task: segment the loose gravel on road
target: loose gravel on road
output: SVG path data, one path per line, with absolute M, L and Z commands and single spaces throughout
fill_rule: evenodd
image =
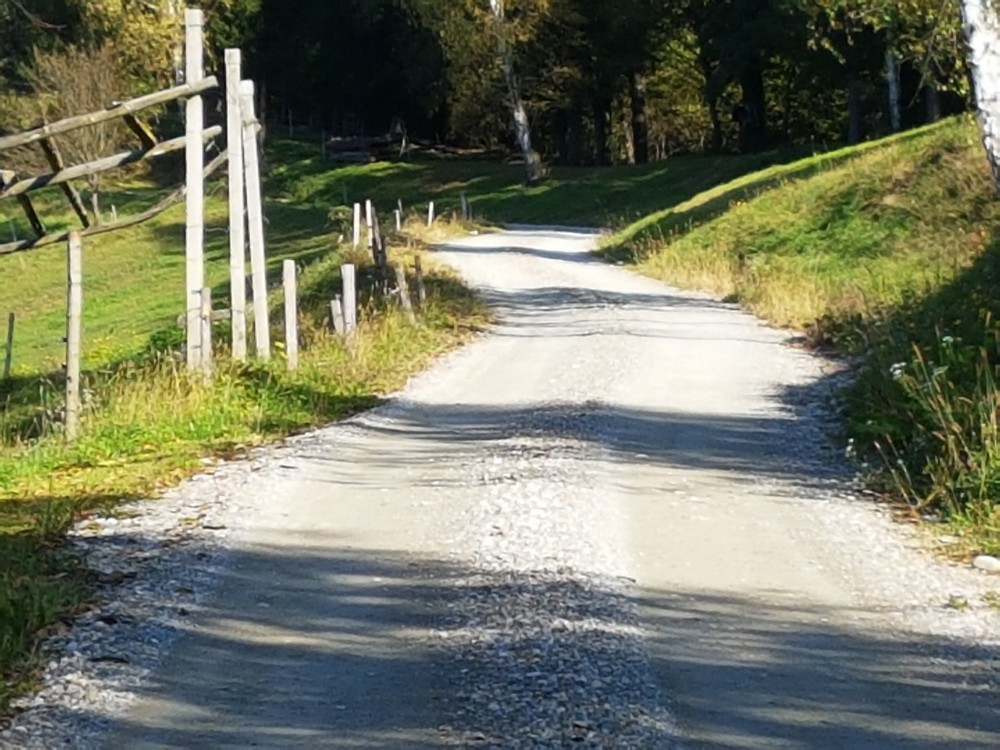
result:
M 440 362 L 379 410 L 218 466 L 156 500 L 129 505 L 115 518 L 87 520 L 71 538 L 105 582 L 101 605 L 45 644 L 52 654 L 40 692 L 22 700 L 20 714 L 0 734 L 2 748 L 303 747 L 675 748 L 680 747 L 989 747 L 1000 735 L 989 714 L 996 687 L 1000 616 L 992 604 L 1000 578 L 928 555 L 923 536 L 857 494 L 835 448 L 826 448 L 836 367 L 789 345 L 788 337 L 707 296 L 686 294 L 590 259 L 593 235 L 534 230 L 468 238 L 440 252 L 492 303 L 501 319 L 495 331 Z M 970 713 L 921 723 L 921 712 L 961 700 Z M 887 704 L 895 680 L 922 705 Z M 824 677 L 795 668 L 812 658 Z M 874 653 L 886 659 L 885 674 L 871 670 Z M 918 642 L 919 655 L 899 650 Z

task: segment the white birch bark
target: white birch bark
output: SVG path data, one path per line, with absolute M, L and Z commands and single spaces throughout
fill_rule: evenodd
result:
M 502 26 L 504 18 L 504 0 L 490 0 L 490 7 L 496 24 L 500 58 L 508 90 L 517 140 L 525 162 L 528 183 L 538 182 L 541 176 L 537 158 L 532 147 L 529 120 L 520 91 L 519 83 L 515 71 L 512 51 L 504 38 Z
M 965 37 L 967 42 L 969 62 L 972 76 L 979 123 L 983 142 L 993 177 L 995 190 L 1000 194 L 1000 22 L 993 0 L 962 0 L 961 5 Z

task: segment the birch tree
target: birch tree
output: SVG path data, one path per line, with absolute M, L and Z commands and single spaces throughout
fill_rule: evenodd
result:
M 532 147 L 530 124 L 520 89 L 520 84 L 515 70 L 512 50 L 506 36 L 504 0 L 489 0 L 495 37 L 497 41 L 499 58 L 504 73 L 517 143 L 521 151 L 526 170 L 526 178 L 529 185 L 539 182 L 541 178 L 539 159 Z
M 983 142 L 993 178 L 995 189 L 1000 196 L 1000 22 L 993 0 L 962 0 L 961 8 L 979 123 Z

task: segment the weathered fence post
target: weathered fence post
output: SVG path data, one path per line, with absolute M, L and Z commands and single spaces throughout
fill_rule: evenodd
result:
M 73 440 L 78 436 L 81 405 L 81 382 L 80 384 L 83 297 L 82 284 L 82 241 L 79 232 L 74 231 L 70 234 L 67 246 L 67 321 L 66 344 L 66 382 L 64 422 L 65 436 L 68 440 Z
M 8 319 L 4 364 L 3 373 L 3 379 L 9 378 L 12 366 L 12 360 L 15 324 L 15 312 L 9 312 Z
M 365 216 L 367 232 L 367 241 L 369 250 L 373 252 L 374 245 L 373 218 L 374 210 L 372 202 L 370 199 L 366 199 L 365 206 Z
M 343 305 L 344 327 L 345 333 L 348 337 L 353 334 L 356 328 L 357 324 L 356 289 L 356 276 L 354 264 L 345 264 L 341 266 L 343 290 Z
M 185 149 L 186 155 L 186 298 L 187 323 L 186 355 L 188 371 L 193 371 L 199 367 L 202 357 L 199 319 L 201 290 L 204 285 L 204 147 L 203 136 L 204 120 L 203 101 L 201 95 L 195 94 L 187 98 L 186 107 Z M 185 14 L 185 26 L 186 84 L 195 84 L 203 78 L 203 12 L 198 9 L 186 9 Z
M 226 80 L 227 139 L 229 219 L 231 324 L 231 336 L 232 356 L 238 361 L 247 361 L 245 268 L 246 264 L 244 164 L 240 92 L 241 70 L 241 53 L 239 49 L 226 49 L 225 54 Z
M 387 264 L 387 256 L 384 241 L 380 229 L 377 213 L 373 208 L 371 215 L 371 227 L 372 239 L 371 244 L 373 260 L 380 272 L 384 274 Z
M 353 214 L 353 247 L 356 248 L 360 245 L 361 233 L 361 207 L 360 203 L 355 202 L 353 206 L 354 211 Z
M 335 333 L 343 337 L 346 333 L 345 327 L 344 310 L 341 295 L 335 295 L 330 304 L 331 310 L 331 319 L 333 328 Z
M 417 255 L 414 262 L 414 266 L 418 306 L 423 310 L 426 304 L 426 288 L 424 282 L 421 257 Z
M 402 221 L 401 213 L 399 209 L 395 209 L 394 213 L 396 232 L 401 233 Z
M 253 81 L 240 81 L 240 91 L 245 169 L 245 181 L 250 244 L 256 353 L 257 358 L 265 360 L 270 359 L 270 339 L 262 201 L 257 133 L 258 122 L 255 113 Z
M 200 336 L 202 355 L 200 366 L 206 383 L 211 379 L 213 367 L 213 317 L 211 288 L 205 286 L 200 293 Z
M 433 223 L 435 217 L 435 213 L 434 202 L 430 200 L 428 207 L 427 226 L 430 227 Z
M 394 272 L 399 296 L 400 304 L 411 324 L 416 325 L 416 318 L 410 297 L 404 269 L 401 264 L 394 265 Z
M 298 321 L 297 298 L 297 278 L 295 261 L 287 258 L 283 263 L 284 312 L 285 341 L 287 364 L 288 371 L 292 371 L 298 368 Z
M 461 202 L 462 220 L 467 221 L 470 217 L 470 209 L 468 200 L 465 192 L 461 192 Z

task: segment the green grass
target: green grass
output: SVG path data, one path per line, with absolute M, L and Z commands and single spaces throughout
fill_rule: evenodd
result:
M 951 120 L 886 140 L 807 159 L 744 176 L 621 228 L 604 249 L 608 255 L 633 261 L 641 272 L 683 286 L 697 288 L 734 300 L 774 323 L 804 330 L 813 344 L 835 348 L 857 362 L 857 382 L 846 392 L 846 430 L 851 449 L 870 472 L 871 485 L 906 504 L 918 518 L 936 514 L 957 526 L 966 539 L 965 552 L 1000 552 L 1000 434 L 997 430 L 1000 298 L 1000 203 L 995 198 L 975 123 L 966 119 Z
M 622 224 L 692 197 L 721 183 L 765 166 L 795 158 L 802 151 L 787 149 L 749 156 L 680 156 L 662 163 L 613 168 L 554 167 L 540 186 L 524 186 L 522 166 L 469 159 L 417 156 L 401 160 L 342 166 L 325 171 L 316 147 L 283 140 L 277 146 L 285 157 L 274 169 L 270 185 L 280 199 L 296 205 L 337 205 L 371 198 L 382 211 L 391 212 L 399 199 L 406 209 L 425 214 L 428 201 L 434 200 L 437 213 L 442 215 L 459 210 L 461 192 L 468 194 L 476 217 L 499 223 L 539 223 L 598 227 Z
M 275 283 L 285 257 L 300 263 L 301 367 L 290 374 L 280 353 L 270 364 L 229 364 L 225 355 L 228 325 L 217 324 L 218 368 L 211 384 L 189 380 L 175 353 L 183 337 L 175 321 L 183 305 L 183 207 L 141 227 L 85 241 L 84 389 L 86 405 L 80 439 L 69 445 L 60 434 L 63 380 L 60 366 L 65 309 L 65 254 L 58 246 L 0 259 L 0 272 L 6 280 L 0 307 L 17 311 L 14 378 L 0 383 L 0 672 L 0 713 L 14 694 L 30 685 L 42 636 L 89 602 L 94 586 L 61 542 L 70 524 L 96 510 L 109 511 L 122 500 L 154 494 L 200 469 L 203 458 L 241 456 L 250 447 L 369 408 L 440 353 L 464 341 L 488 322 L 488 311 L 451 275 L 425 262 L 428 301 L 416 327 L 372 293 L 373 278 L 364 255 L 336 244 L 343 228 L 322 201 L 290 203 L 280 200 L 268 201 L 269 277 Z M 347 260 L 360 266 L 361 329 L 349 347 L 329 332 L 329 301 L 340 288 L 339 265 Z M 225 195 L 214 185 L 208 205 L 207 282 L 215 287 L 217 307 L 226 305 L 228 241 L 224 232 Z M 139 182 L 105 196 L 122 213 L 155 201 L 161 190 Z M 52 229 L 71 222 L 58 195 L 42 195 L 34 202 Z M 277 292 L 271 301 L 273 321 L 281 321 L 283 299 Z M 1 220 L 24 235 L 13 206 Z M 282 341 L 280 326 L 274 326 L 271 340 Z

